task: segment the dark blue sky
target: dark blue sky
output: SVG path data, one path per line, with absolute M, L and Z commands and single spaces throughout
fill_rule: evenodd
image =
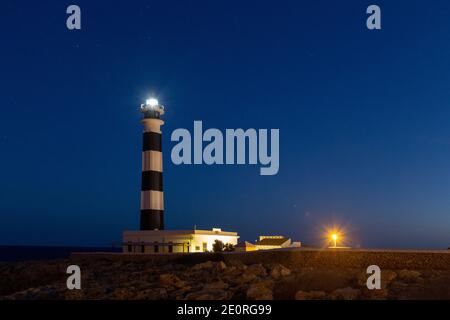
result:
M 450 243 L 450 2 L 446 1 L 152 1 L 20 1 L 2 1 L 0 17 L 1 48 L 0 53 L 0 244 L 104 245 L 121 239 L 122 230 L 139 228 L 139 209 L 142 130 L 138 108 L 150 92 L 155 92 L 166 107 L 164 134 L 166 225 L 170 228 L 209 228 L 216 226 L 239 232 L 244 240 L 254 240 L 258 234 L 284 234 L 307 243 L 319 243 L 322 228 L 332 224 L 344 225 L 350 244 L 368 247 L 388 247 L 447 248 Z M 170 160 L 170 133 L 180 126 L 192 130 L 193 120 L 202 120 L 205 128 L 280 128 L 280 170 L 277 176 L 260 176 L 258 166 L 174 166 Z M 382 9 L 382 31 L 370 31 L 365 28 L 366 7 L 377 3 Z M 66 7 L 75 2 L 82 11 L 82 31 L 66 30 Z

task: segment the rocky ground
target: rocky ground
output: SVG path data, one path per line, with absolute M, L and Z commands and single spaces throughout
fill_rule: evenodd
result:
M 105 260 L 87 261 L 78 263 L 82 272 L 82 290 L 68 290 L 66 286 L 66 267 L 72 263 L 68 260 L 46 262 L 0 263 L 0 299 L 178 299 L 197 300 L 220 299 L 249 299 L 253 300 L 266 299 L 295 299 L 299 300 L 310 299 L 450 299 L 450 270 L 382 270 L 382 290 L 368 290 L 365 285 L 367 277 L 364 269 L 325 269 L 308 267 L 288 268 L 279 263 L 259 264 L 246 264 L 239 262 L 208 261 L 195 264 L 183 264 L 171 263 L 160 265 L 144 261 L 113 261 Z

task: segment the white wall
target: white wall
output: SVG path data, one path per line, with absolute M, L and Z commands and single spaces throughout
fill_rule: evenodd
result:
M 212 235 L 207 235 L 195 234 L 193 239 L 191 243 L 192 243 L 191 248 L 191 252 L 203 252 L 203 243 L 206 242 L 207 244 L 207 248 L 208 252 L 213 250 L 213 245 L 216 239 L 217 240 L 221 241 L 225 244 L 229 243 L 233 245 L 233 246 L 237 244 L 238 240 L 238 236 L 234 236 Z M 197 250 L 197 247 L 199 247 L 199 250 Z
M 172 252 L 188 252 L 188 244 L 189 246 L 189 252 L 203 252 L 203 243 L 206 243 L 206 247 L 207 251 L 212 251 L 215 240 L 221 240 L 224 244 L 229 243 L 233 245 L 236 245 L 238 241 L 238 236 L 232 236 L 216 234 L 202 234 L 198 233 L 194 234 L 183 234 L 179 235 L 173 234 L 168 235 L 163 233 L 160 234 L 140 232 L 132 232 L 128 233 L 125 233 L 123 239 L 124 244 L 123 247 L 123 252 L 129 252 L 127 243 L 130 241 L 133 243 L 132 248 L 132 252 L 138 253 L 142 253 L 140 242 L 146 242 L 144 253 L 154 253 L 154 245 L 148 245 L 155 242 L 162 243 L 167 243 L 171 242 L 174 243 Z M 158 245 L 159 253 L 169 253 L 169 246 Z M 183 251 L 183 246 L 174 245 L 177 243 L 185 243 Z

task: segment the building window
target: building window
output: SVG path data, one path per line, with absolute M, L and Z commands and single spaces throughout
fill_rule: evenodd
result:
M 207 248 L 207 242 L 203 242 L 203 252 L 207 252 L 208 251 Z
M 154 246 L 154 253 L 158 253 L 159 251 L 159 246 L 160 245 L 156 244 Z
M 195 251 L 200 251 L 200 246 L 196 246 L 195 249 Z
M 169 244 L 168 249 L 169 253 L 172 253 L 173 251 L 173 245 L 170 241 Z

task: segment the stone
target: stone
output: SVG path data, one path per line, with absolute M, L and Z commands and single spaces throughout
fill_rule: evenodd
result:
M 418 282 L 420 281 L 421 273 L 417 271 L 409 270 L 402 270 L 398 272 L 398 275 L 399 279 L 405 282 L 410 283 Z
M 387 283 L 387 284 L 391 282 L 397 277 L 397 273 L 393 271 L 389 270 L 383 271 L 382 269 L 381 274 L 381 282 Z
M 180 288 L 176 291 L 179 294 L 181 294 L 189 292 L 192 290 L 192 287 L 188 285 L 184 286 Z
M 257 276 L 255 274 L 251 273 L 246 273 L 244 272 L 241 276 L 236 279 L 236 283 L 240 284 L 245 283 L 249 283 L 257 279 Z
M 232 275 L 230 276 L 237 275 L 241 274 L 241 272 L 237 267 L 233 266 L 229 267 L 227 267 L 227 268 L 223 270 L 223 274 L 228 275 Z
M 192 270 L 199 270 L 210 269 L 214 267 L 214 263 L 211 261 L 207 261 L 202 263 L 197 264 L 192 267 Z
M 134 294 L 130 288 L 126 287 L 120 287 L 122 288 L 117 288 L 112 292 L 110 297 L 113 299 L 118 300 L 129 300 L 133 299 L 134 295 Z
M 161 274 L 159 280 L 162 285 L 167 286 L 172 286 L 177 288 L 181 288 L 185 286 L 186 286 L 186 281 L 183 281 L 179 279 L 176 275 L 172 274 Z
M 244 273 L 251 274 L 253 274 L 257 276 L 261 276 L 262 277 L 267 276 L 267 272 L 263 265 L 261 264 L 254 264 L 249 266 L 245 269 Z
M 318 300 L 325 299 L 326 295 L 327 294 L 323 291 L 312 291 L 308 292 L 302 291 L 298 291 L 295 295 L 295 300 Z
M 239 265 L 237 267 L 238 270 L 243 271 L 244 271 L 248 268 L 247 265 L 243 264 Z
M 228 288 L 228 284 L 221 280 L 220 280 L 218 281 L 217 281 L 206 284 L 204 288 L 207 289 L 226 289 Z
M 168 299 L 168 295 L 166 289 L 162 288 L 159 288 L 155 289 L 148 289 L 137 292 L 134 298 L 138 300 L 164 300 Z
M 222 261 L 218 262 L 216 265 L 216 269 L 217 271 L 222 272 L 227 268 L 226 264 Z
M 254 300 L 273 300 L 273 282 L 265 281 L 261 281 L 250 285 L 247 291 L 246 295 L 247 299 Z
M 358 299 L 358 298 L 361 293 L 362 292 L 358 289 L 354 289 L 350 287 L 346 287 L 346 288 L 337 289 L 332 292 L 330 296 L 331 299 L 336 300 L 353 300 Z
M 283 277 L 289 276 L 291 274 L 291 270 L 287 268 L 280 264 L 276 264 L 276 265 L 272 267 L 270 274 L 271 277 L 275 279 L 279 279 Z
M 378 289 L 368 290 L 368 289 L 364 291 L 364 299 L 375 300 L 383 300 L 387 299 L 389 295 L 389 291 L 385 288 L 381 288 L 383 289 Z
M 66 292 L 64 296 L 64 299 L 67 300 L 84 300 L 85 298 L 84 292 L 81 290 L 71 290 L 67 292 Z
M 195 292 L 189 293 L 186 297 L 187 300 L 222 300 L 230 298 L 227 292 L 223 290 L 211 289 L 205 289 Z
M 215 298 L 212 294 L 206 293 L 205 294 L 201 294 L 196 296 L 195 300 L 215 300 Z

